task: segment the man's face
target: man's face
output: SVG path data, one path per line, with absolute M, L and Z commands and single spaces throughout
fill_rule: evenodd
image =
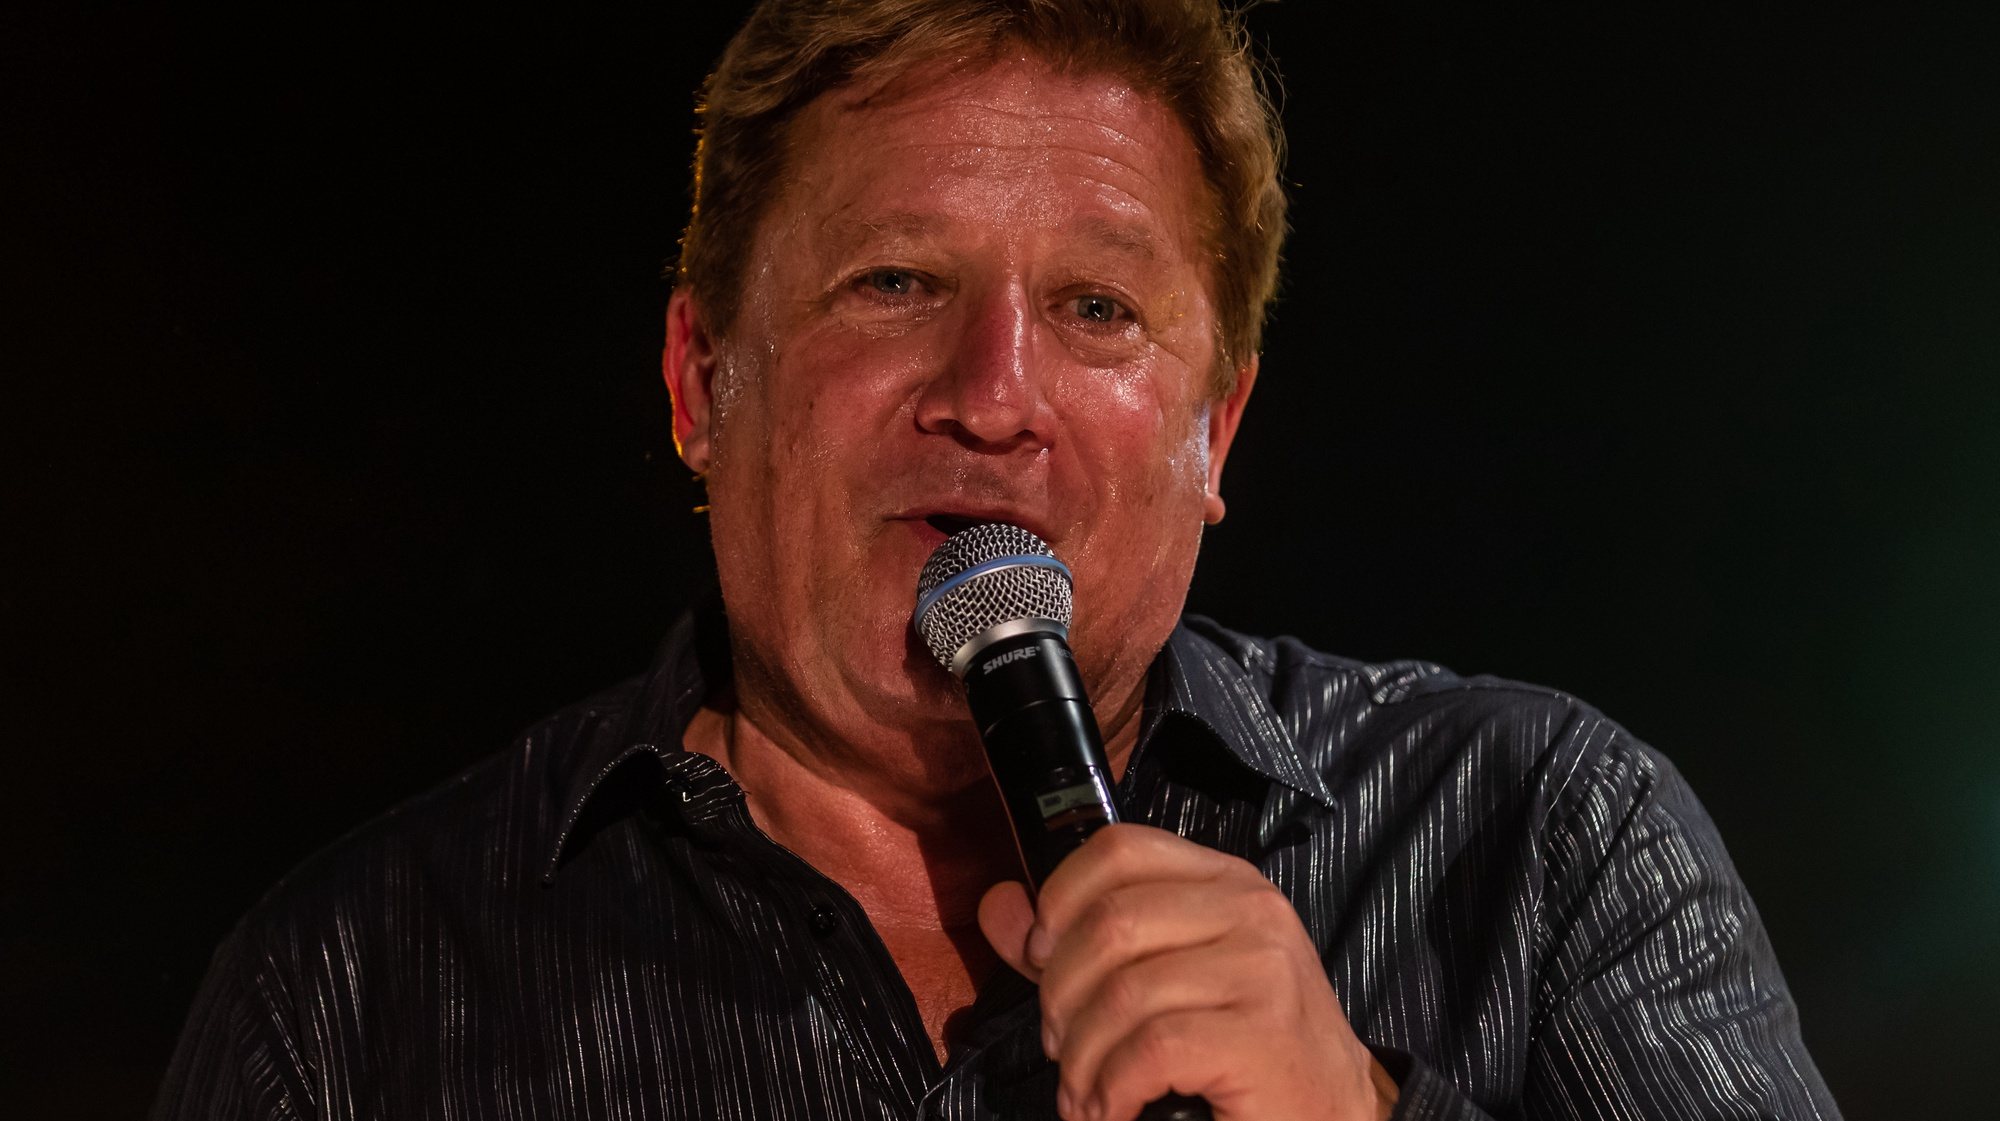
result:
M 1073 645 L 1100 709 L 1136 700 L 1145 665 L 1176 624 L 1206 516 L 1220 517 L 1212 491 L 1254 369 L 1227 401 L 1212 399 L 1216 323 L 1200 225 L 1210 207 L 1187 131 L 1169 110 L 1109 76 L 1061 77 L 1032 59 L 1012 59 L 971 75 L 923 68 L 892 81 L 865 103 L 854 90 L 825 95 L 795 121 L 785 183 L 748 252 L 740 311 L 726 338 L 716 339 L 692 302 L 677 296 L 671 315 L 666 375 L 676 391 L 676 433 L 688 463 L 706 474 L 712 533 L 743 687 L 776 693 L 766 701 L 817 736 L 877 728 L 956 740 L 966 725 L 962 699 L 909 630 L 917 572 L 956 519 L 1010 521 L 1043 536 L 1076 575 Z M 912 772 L 942 779 L 937 763 L 911 759 Z

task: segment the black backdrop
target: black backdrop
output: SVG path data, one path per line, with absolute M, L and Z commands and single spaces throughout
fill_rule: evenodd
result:
M 1735 5 L 1585 15 L 1295 1 L 1254 13 L 1285 74 L 1297 218 L 1286 291 L 1191 604 L 1234 624 L 1368 657 L 1417 655 L 1579 692 L 1672 754 L 1707 800 L 1760 903 L 1801 1005 L 1808 1043 L 1854 1119 L 1973 1111 L 2000 987 L 2000 627 L 2000 378 L 2000 96 L 1990 27 L 1941 11 L 1787 15 Z M 0 16 L 5 235 L 0 633 L 5 633 L 4 1075 L 11 1116 L 133 1116 L 149 1097 L 212 944 L 275 876 L 349 826 L 494 750 L 534 717 L 638 668 L 704 566 L 696 493 L 672 455 L 656 364 L 665 261 L 683 218 L 692 90 L 741 8 L 589 16 L 554 8 L 465 19 L 270 9 L 258 17 L 122 12 Z

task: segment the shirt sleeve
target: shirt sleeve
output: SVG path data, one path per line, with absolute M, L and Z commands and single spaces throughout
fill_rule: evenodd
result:
M 1383 1067 L 1398 1084 L 1399 1096 L 1389 1121 L 1492 1121 L 1491 1116 L 1462 1094 L 1456 1086 L 1414 1056 L 1391 1048 L 1370 1045 L 1370 1049 Z
M 1539 905 L 1530 1049 L 1519 1097 L 1500 1112 L 1537 1121 L 1839 1119 L 1838 1110 L 1802 1043 L 1796 1012 L 1757 913 L 1709 818 L 1672 764 L 1619 729 L 1559 796 L 1541 838 L 1545 877 Z M 1395 1121 L 1480 1121 L 1492 1115 L 1421 1057 L 1379 1046 L 1375 1055 L 1401 1087 Z
M 1804 1048 L 1794 1007 L 1755 908 L 1706 812 L 1671 763 L 1620 731 L 1561 799 L 1544 838 L 1548 874 L 1539 915 L 1534 1038 L 1522 1098 L 1525 1116 L 1540 1118 L 1838 1119 L 1837 1108 Z
M 311 1113 L 302 1109 L 302 1082 L 297 1076 L 296 1048 L 290 1045 L 265 984 L 254 964 L 256 957 L 245 949 L 246 932 L 240 929 L 221 945 L 195 1000 L 153 1108 L 152 1121 L 295 1121 Z

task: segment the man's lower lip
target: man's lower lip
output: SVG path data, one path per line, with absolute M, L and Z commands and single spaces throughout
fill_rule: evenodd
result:
M 949 534 L 940 529 L 923 519 L 910 519 L 904 523 L 913 529 L 917 536 L 929 546 L 934 547 L 948 538 Z

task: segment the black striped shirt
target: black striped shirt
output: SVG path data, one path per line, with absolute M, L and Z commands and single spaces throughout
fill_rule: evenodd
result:
M 860 907 L 838 886 L 764 836 L 751 822 L 741 790 L 710 758 L 681 750 L 681 732 L 727 664 L 716 626 L 691 615 L 675 628 L 651 674 L 549 718 L 504 752 L 350 835 L 282 880 L 222 946 L 196 1002 L 155 1111 L 158 1118 L 716 1119 L 1054 1118 L 1055 1069 L 1041 1054 L 1034 989 L 1003 966 L 981 992 L 952 1056 L 940 1066 L 912 996 Z M 1669 763 L 1592 709 L 1558 693 L 1416 663 L 1362 664 L 1188 619 L 1152 666 L 1142 738 L 1117 792 L 1122 814 L 1250 859 L 1296 904 L 1353 1027 L 1402 1082 L 1401 1116 L 1415 1118 L 1834 1118 L 1838 1114 L 1801 1043 L 1793 1007 L 1755 911 L 1707 816 Z

